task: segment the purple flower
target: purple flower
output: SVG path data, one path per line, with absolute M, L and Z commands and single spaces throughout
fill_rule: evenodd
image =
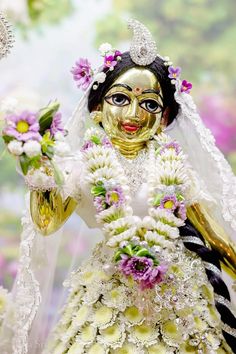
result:
M 3 131 L 3 135 L 7 135 L 8 136 L 13 137 L 19 141 L 38 140 L 38 142 L 42 138 L 39 132 L 40 127 L 38 122 L 36 114 L 35 114 L 31 112 L 25 111 L 20 114 L 19 115 L 15 114 L 10 115 L 6 117 L 6 127 Z
M 86 140 L 81 149 L 81 151 L 85 151 L 94 146 L 94 143 L 90 140 Z
M 181 92 L 190 93 L 191 89 L 192 89 L 192 85 L 191 83 L 186 81 L 187 80 L 183 80 L 182 83 L 181 88 Z
M 169 74 L 168 77 L 172 79 L 175 79 L 179 77 L 181 72 L 181 68 L 179 67 L 173 68 L 175 67 L 172 66 L 168 67 Z
M 177 216 L 183 220 L 186 220 L 187 217 L 186 212 L 186 207 L 184 203 L 182 202 L 178 202 L 177 208 L 176 208 L 175 212 Z
M 50 132 L 51 136 L 56 136 L 54 135 L 58 132 L 60 132 L 64 133 L 64 128 L 63 130 L 62 122 L 61 118 L 62 116 L 60 112 L 58 112 L 54 115 L 50 128 Z
M 87 61 L 89 60 L 81 58 L 75 63 L 75 67 L 72 68 L 71 72 L 75 81 L 78 81 L 77 85 L 83 90 L 86 90 L 91 82 L 92 80 L 92 73 L 91 64 Z
M 166 273 L 168 268 L 166 264 L 165 266 L 164 264 L 149 269 L 142 277 L 140 282 L 140 286 L 141 290 L 150 289 L 151 289 L 158 283 L 162 282 Z
M 165 197 L 161 199 L 160 204 L 160 208 L 163 209 L 168 210 L 173 212 L 175 211 L 177 206 L 178 206 L 178 201 L 175 195 L 169 195 L 165 196 Z
M 146 272 L 148 272 L 153 265 L 153 261 L 151 258 L 134 256 L 133 257 L 129 257 L 126 255 L 122 255 L 122 258 L 120 262 L 119 267 L 123 274 L 127 276 L 131 275 L 134 279 L 138 281 L 142 280 L 142 279 Z
M 104 67 L 107 68 L 113 68 L 117 63 L 115 56 L 111 55 L 107 55 L 109 56 L 105 56 L 104 61 Z
M 115 59 L 117 59 L 117 57 L 121 57 L 122 53 L 118 50 L 116 50 L 114 56 Z
M 98 213 L 99 212 L 100 212 L 106 209 L 106 205 L 105 198 L 102 196 L 99 196 L 95 197 L 93 201 L 94 201 L 94 205 Z
M 165 144 L 161 150 L 160 153 L 162 154 L 165 150 L 166 149 L 174 149 L 177 155 L 181 152 L 181 150 L 180 145 L 176 142 L 171 142 L 166 144 Z
M 124 195 L 121 187 L 115 187 L 115 188 L 106 192 L 106 197 L 105 195 L 106 201 L 106 202 L 109 206 L 113 205 L 117 207 L 118 207 L 124 203 Z
M 105 136 L 102 140 L 102 145 L 105 147 L 111 148 L 112 146 L 112 145 L 109 139 Z

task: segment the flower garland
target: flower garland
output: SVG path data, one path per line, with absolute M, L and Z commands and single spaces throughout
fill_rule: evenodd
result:
M 124 172 L 116 157 L 115 152 L 109 140 L 102 131 L 93 128 L 86 131 L 84 144 L 82 148 L 83 156 L 87 172 L 85 177 L 91 188 L 91 193 L 97 213 L 96 218 L 99 223 L 103 223 L 103 231 L 107 238 L 107 246 L 115 249 L 114 260 L 118 265 L 118 270 L 126 276 L 130 277 L 139 284 L 141 289 L 150 289 L 163 280 L 168 268 L 167 264 L 160 264 L 158 257 L 161 248 L 172 247 L 171 239 L 179 238 L 179 227 L 184 225 L 186 217 L 186 201 L 185 196 L 189 186 L 185 164 L 186 157 L 183 153 L 178 143 L 163 133 L 155 137 L 154 142 L 149 143 L 149 170 L 148 183 L 149 191 L 148 206 L 149 204 L 148 215 L 141 219 L 134 215 L 130 203 L 131 199 L 127 182 Z

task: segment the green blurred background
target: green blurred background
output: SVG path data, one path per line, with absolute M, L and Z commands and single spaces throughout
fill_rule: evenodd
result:
M 0 119 L 4 116 L 7 107 L 14 106 L 16 110 L 27 109 L 36 110 L 47 104 L 49 100 L 57 98 L 61 103 L 61 109 L 65 122 L 75 107 L 81 94 L 74 84 L 70 70 L 75 60 L 81 57 L 88 57 L 95 67 L 102 62 L 96 49 L 102 42 L 109 42 L 122 51 L 128 49 L 130 34 L 126 28 L 125 20 L 131 17 L 140 20 L 151 30 L 157 42 L 159 51 L 162 56 L 168 55 L 176 66 L 182 66 L 182 77 L 193 83 L 192 95 L 197 103 L 204 122 L 214 133 L 217 143 L 236 172 L 236 104 L 235 100 L 236 76 L 236 48 L 235 44 L 236 32 L 236 4 L 235 0 L 88 0 L 20 0 L 14 1 L 0 0 L 0 9 L 12 23 L 15 32 L 16 42 L 10 56 L 0 62 L 1 85 L 0 90 Z M 0 250 L 0 284 L 10 288 L 16 273 L 18 249 L 20 237 L 20 217 L 24 208 L 24 194 L 26 190 L 22 178 L 15 172 L 15 162 L 5 151 L 1 141 L 0 180 Z M 82 259 L 90 250 L 94 243 L 78 233 L 78 218 L 74 217 L 67 224 L 59 265 L 59 272 L 56 280 L 59 287 L 66 273 L 76 241 L 77 256 Z

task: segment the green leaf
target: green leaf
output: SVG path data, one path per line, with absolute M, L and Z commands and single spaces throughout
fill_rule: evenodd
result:
M 31 166 L 31 159 L 24 154 L 20 156 L 19 159 L 21 168 L 24 175 L 26 175 L 28 171 L 30 166 Z
M 54 154 L 54 150 L 53 146 L 49 146 L 51 145 L 45 147 L 45 152 L 44 152 L 47 157 L 51 160 L 53 158 Z
M 93 194 L 95 196 L 105 196 L 106 192 L 105 188 L 102 186 L 93 186 L 91 189 L 91 194 Z
M 150 255 L 149 251 L 147 249 L 143 248 L 139 250 L 136 254 L 136 256 L 142 257 Z
M 60 106 L 60 105 L 57 101 L 51 103 L 46 107 L 40 110 L 39 113 L 39 117 L 40 133 L 42 136 L 45 132 L 45 131 L 49 129 L 52 123 L 53 117 L 58 110 Z
M 41 156 L 39 155 L 37 156 L 36 156 L 30 159 L 29 164 L 31 166 L 35 168 L 35 169 L 39 169 L 41 166 Z
M 163 196 L 163 194 L 157 194 L 154 200 L 153 205 L 155 206 L 159 206 L 160 204 L 160 202 Z
M 122 253 L 124 253 L 128 255 L 133 256 L 134 254 L 133 250 L 133 246 L 130 244 L 129 244 L 122 249 Z
M 7 144 L 11 141 L 14 140 L 14 137 L 9 136 L 7 135 L 3 135 L 2 137 L 5 143 Z
M 100 138 L 96 136 L 92 136 L 91 139 L 91 141 L 95 143 L 97 145 L 101 144 L 101 142 Z
M 119 261 L 121 258 L 122 251 L 120 250 L 119 250 L 115 253 L 114 258 L 115 262 Z
M 51 160 L 51 164 L 53 168 L 54 173 L 54 177 L 55 181 L 58 186 L 62 186 L 63 182 L 64 184 L 64 179 L 63 174 L 58 168 L 56 164 L 52 161 Z
M 178 201 L 183 201 L 186 199 L 182 196 L 184 195 L 178 194 L 176 196 Z

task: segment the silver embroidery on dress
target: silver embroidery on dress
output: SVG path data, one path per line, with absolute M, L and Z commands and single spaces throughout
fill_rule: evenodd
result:
M 142 150 L 138 155 L 137 157 L 133 159 L 129 159 L 122 155 L 116 150 L 116 155 L 120 164 L 122 167 L 124 171 L 125 176 L 127 177 L 127 181 L 129 186 L 131 195 L 134 196 L 142 184 L 146 181 L 146 169 L 145 167 L 148 160 L 148 154 L 146 150 Z

